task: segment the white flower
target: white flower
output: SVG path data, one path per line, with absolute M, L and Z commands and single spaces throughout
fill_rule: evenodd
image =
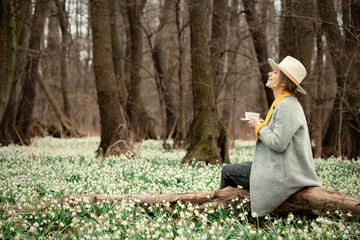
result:
M 189 229 L 194 229 L 195 225 L 195 224 L 196 223 L 192 222 L 189 227 Z
M 32 226 L 33 227 L 30 227 L 29 231 L 30 233 L 34 233 L 36 230 L 36 228 Z

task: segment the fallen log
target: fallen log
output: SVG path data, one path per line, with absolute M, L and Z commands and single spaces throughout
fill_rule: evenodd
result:
M 224 189 L 207 192 L 194 192 L 184 193 L 162 194 L 107 195 L 95 194 L 74 195 L 70 194 L 61 196 L 58 201 L 61 205 L 66 202 L 70 205 L 75 205 L 86 198 L 94 203 L 98 202 L 107 201 L 113 203 L 125 201 L 137 203 L 142 206 L 146 203 L 152 205 L 166 201 L 168 211 L 180 201 L 183 203 L 191 203 L 198 206 L 200 211 L 206 208 L 216 208 L 221 205 L 225 206 L 236 205 L 240 203 L 244 206 L 249 206 L 250 192 L 247 190 L 228 187 Z M 354 220 L 360 218 L 360 199 L 338 192 L 318 187 L 308 187 L 301 190 L 291 196 L 273 212 L 275 213 L 286 214 L 291 212 L 296 214 L 305 212 L 320 216 L 328 215 L 327 211 L 333 214 L 337 209 L 345 214 L 350 212 Z M 14 203 L 13 205 L 7 205 L 7 209 L 17 212 L 25 210 Z M 50 205 L 50 201 L 41 206 L 45 209 Z M 39 206 L 26 208 L 27 211 L 39 208 Z
M 137 202 L 141 205 L 148 203 L 148 204 L 163 203 L 164 200 L 174 207 L 179 200 L 183 203 L 188 202 L 199 206 L 199 210 L 203 210 L 206 208 L 215 208 L 220 205 L 237 204 L 240 200 L 241 203 L 244 199 L 249 199 L 250 195 L 248 190 L 227 187 L 227 188 L 210 192 L 193 192 L 185 193 L 163 194 L 146 194 L 124 195 L 104 195 L 96 194 L 74 195 L 63 195 L 58 201 L 63 204 L 66 199 L 75 202 L 82 199 L 87 198 L 95 202 L 109 200 L 112 202 L 118 201 L 118 202 L 131 200 Z M 337 210 L 341 210 L 344 214 L 350 212 L 355 219 L 360 217 L 360 199 L 338 192 L 318 187 L 309 187 L 301 190 L 290 197 L 273 212 L 283 214 L 292 212 L 297 213 L 306 211 L 319 216 L 327 215 L 327 212 L 333 213 Z M 233 199 L 238 199 L 238 201 L 233 202 Z M 246 204 L 250 204 L 248 200 Z

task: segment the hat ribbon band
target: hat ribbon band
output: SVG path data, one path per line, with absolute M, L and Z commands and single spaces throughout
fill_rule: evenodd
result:
M 298 84 L 300 85 L 300 83 L 287 71 L 283 68 L 284 67 L 279 66 L 282 70 L 288 74 L 292 79 L 293 80 Z

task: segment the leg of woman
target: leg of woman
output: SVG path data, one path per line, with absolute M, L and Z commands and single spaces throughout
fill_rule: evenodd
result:
M 251 170 L 252 162 L 243 162 L 245 163 L 237 164 L 229 164 L 224 166 L 222 170 L 221 177 L 220 189 L 222 189 L 228 186 L 231 186 L 236 188 L 239 184 L 241 186 L 245 189 L 249 189 L 250 175 Z

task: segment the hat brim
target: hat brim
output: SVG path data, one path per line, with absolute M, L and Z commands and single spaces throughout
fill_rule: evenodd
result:
M 290 76 L 284 71 L 283 70 L 277 63 L 270 58 L 268 58 L 268 62 L 272 69 L 275 70 L 277 68 L 287 76 L 297 87 L 297 91 L 303 94 L 307 94 L 305 90 L 297 83 L 293 80 L 291 76 Z

